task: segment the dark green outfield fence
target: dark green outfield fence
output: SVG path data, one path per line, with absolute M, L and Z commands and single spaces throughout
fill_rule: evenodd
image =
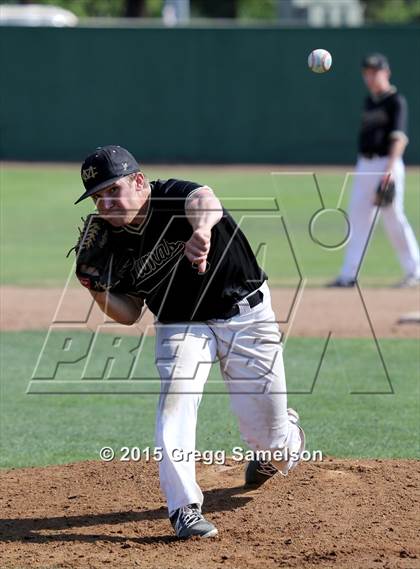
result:
M 407 97 L 410 107 L 410 143 L 406 155 L 407 162 L 420 163 L 420 27 L 355 29 L 280 29 L 276 28 L 166 29 L 161 28 L 111 29 L 82 28 L 66 29 L 1 28 L 1 154 L 3 159 L 30 160 L 79 160 L 98 145 L 116 143 L 128 146 L 142 162 L 164 162 L 351 163 L 355 156 L 355 142 L 364 92 L 359 66 L 362 55 L 370 51 L 384 51 L 393 65 L 393 80 Z M 333 56 L 333 68 L 327 75 L 315 75 L 307 69 L 308 52 L 319 46 L 330 50 Z

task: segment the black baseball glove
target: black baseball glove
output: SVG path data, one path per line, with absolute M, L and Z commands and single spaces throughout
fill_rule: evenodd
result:
M 374 205 L 381 207 L 385 207 L 390 205 L 394 201 L 395 195 L 395 186 L 394 181 L 389 177 L 391 176 L 387 176 L 382 179 L 377 188 L 374 201 Z
M 121 256 L 116 254 L 113 246 L 111 229 L 109 223 L 95 214 L 89 214 L 86 219 L 82 230 L 79 229 L 80 235 L 77 243 L 74 248 L 76 255 L 76 275 L 82 285 L 91 290 L 99 292 L 117 290 L 130 264 L 130 260 Z

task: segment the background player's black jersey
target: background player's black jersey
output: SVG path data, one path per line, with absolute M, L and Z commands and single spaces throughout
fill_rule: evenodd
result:
M 358 146 L 360 154 L 376 154 L 382 156 L 388 155 L 392 140 L 391 133 L 399 131 L 407 135 L 407 106 L 406 99 L 394 89 L 379 97 L 368 96 L 365 101 L 364 109 L 359 137 L 359 142 Z
M 227 211 L 223 209 L 223 218 L 212 228 L 211 241 L 206 273 L 201 274 L 184 255 L 185 242 L 191 237 L 193 230 L 185 214 L 185 198 L 201 186 L 193 182 L 172 179 L 165 181 L 151 182 L 151 194 L 148 213 L 143 224 L 139 226 L 129 225 L 112 229 L 117 249 L 129 251 L 133 260 L 123 284 L 125 289 L 144 298 L 150 310 L 163 322 L 188 321 L 201 321 L 217 318 L 223 318 L 236 302 L 260 287 L 267 277 L 259 267 L 247 239 Z

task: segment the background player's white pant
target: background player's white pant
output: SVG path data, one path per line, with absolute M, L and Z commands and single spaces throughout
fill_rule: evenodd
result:
M 375 217 L 377 206 L 373 205 L 376 189 L 384 173 L 388 161 L 388 157 L 378 157 L 370 159 L 360 157 L 357 162 L 356 170 L 348 212 L 351 230 L 350 240 L 347 246 L 343 265 L 340 276 L 343 280 L 352 280 L 356 278 L 363 254 Z M 393 170 L 393 175 L 396 191 L 396 196 L 392 204 L 380 209 L 385 228 L 403 269 L 406 275 L 420 276 L 420 263 L 419 248 L 413 231 L 404 213 L 403 204 L 405 171 L 402 159 L 398 159 Z
M 229 392 L 232 409 L 238 418 L 241 435 L 252 450 L 299 449 L 301 440 L 298 427 L 289 421 L 287 410 L 287 400 L 280 333 L 272 309 L 268 286 L 265 282 L 260 290 L 264 293 L 264 301 L 252 309 L 245 303 L 240 303 L 242 313 L 228 320 L 213 320 L 203 323 L 156 324 L 156 362 L 161 378 L 161 393 L 158 406 L 156 428 L 156 445 L 163 448 L 163 460 L 159 463 L 161 487 L 167 498 L 169 513 L 180 507 L 192 503 L 203 504 L 203 495 L 195 479 L 195 459 L 178 461 L 173 455 L 174 450 L 195 451 L 195 445 L 197 414 L 203 390 L 212 362 L 219 358 L 221 372 Z

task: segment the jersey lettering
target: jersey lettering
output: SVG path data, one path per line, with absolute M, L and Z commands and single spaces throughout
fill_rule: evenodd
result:
M 137 260 L 134 261 L 133 269 L 137 279 L 143 281 L 160 269 L 173 259 L 179 256 L 179 254 L 183 252 L 185 244 L 183 241 L 169 242 L 163 240 L 153 251 L 144 255 Z

